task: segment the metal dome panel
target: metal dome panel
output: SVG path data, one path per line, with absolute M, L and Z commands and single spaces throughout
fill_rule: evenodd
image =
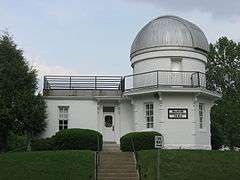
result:
M 161 16 L 151 21 L 145 26 L 143 27 L 137 35 L 132 45 L 131 50 L 131 54 L 144 49 L 156 47 L 173 46 L 177 46 L 195 48 L 205 51 L 205 52 L 209 50 L 208 42 L 206 37 L 200 28 L 192 23 L 186 20 L 179 17 L 173 16 Z

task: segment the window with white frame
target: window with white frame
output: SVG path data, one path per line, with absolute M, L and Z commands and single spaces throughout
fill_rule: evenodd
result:
M 204 117 L 205 119 L 204 115 L 205 117 L 205 113 L 204 104 L 203 103 L 199 103 L 199 128 L 202 129 L 204 128 Z
M 69 115 L 68 112 L 69 106 L 60 106 L 58 107 L 59 109 L 59 130 L 66 129 L 68 128 L 68 119 Z
M 180 58 L 171 58 L 171 70 L 174 71 L 181 71 L 182 67 L 182 59 Z
M 153 107 L 153 103 L 146 103 L 145 106 L 145 111 L 146 125 L 147 128 L 153 128 L 154 126 L 154 117 L 153 113 L 154 113 Z

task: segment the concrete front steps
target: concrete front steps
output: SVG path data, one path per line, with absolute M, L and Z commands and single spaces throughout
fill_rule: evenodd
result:
M 131 152 L 121 152 L 119 146 L 119 145 L 112 143 L 104 143 L 103 147 L 103 151 L 99 153 L 99 156 L 100 164 L 98 168 L 98 180 L 137 180 L 139 179 L 138 172 L 136 168 L 136 164 L 133 153 Z
M 114 142 L 104 142 L 103 144 L 102 151 L 105 152 L 121 152 L 120 149 L 120 145 L 119 145 Z

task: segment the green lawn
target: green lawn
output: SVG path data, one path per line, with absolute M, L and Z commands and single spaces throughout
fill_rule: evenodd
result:
M 34 152 L 10 153 L 0 154 L 0 180 L 89 180 L 94 179 L 94 153 L 91 151 L 44 151 L 42 152 Z
M 163 180 L 240 180 L 240 152 L 229 152 L 211 151 L 189 150 L 160 150 L 160 179 Z M 156 179 L 156 170 L 157 154 L 157 150 L 147 150 L 138 152 L 138 161 L 141 165 L 141 176 L 143 180 L 152 180 Z

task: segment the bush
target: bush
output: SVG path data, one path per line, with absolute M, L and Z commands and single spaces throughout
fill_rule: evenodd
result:
M 37 139 L 32 141 L 31 146 L 32 151 L 41 151 L 54 150 L 55 148 L 55 146 L 54 137 L 50 137 L 52 138 L 41 139 Z
M 121 137 L 120 142 L 120 146 L 122 151 L 133 151 L 132 142 L 132 140 L 136 151 L 151 149 L 154 149 L 155 140 L 155 136 L 161 136 L 161 134 L 157 132 L 153 131 L 148 131 L 144 132 L 132 132 L 125 135 Z
M 54 138 L 55 146 L 56 149 L 61 150 L 71 150 L 69 149 L 77 150 L 75 149 L 82 150 L 96 150 L 94 151 L 101 150 L 102 148 L 102 134 L 96 131 L 88 129 L 67 129 L 57 132 Z M 99 150 L 98 148 L 99 145 Z
M 213 121 L 211 124 L 211 145 L 213 150 L 218 150 L 224 146 L 224 134 L 222 130 L 223 128 L 218 124 Z
M 12 132 L 10 132 L 8 138 L 8 150 L 11 151 L 21 151 L 26 149 L 26 136 L 22 135 L 19 135 Z

